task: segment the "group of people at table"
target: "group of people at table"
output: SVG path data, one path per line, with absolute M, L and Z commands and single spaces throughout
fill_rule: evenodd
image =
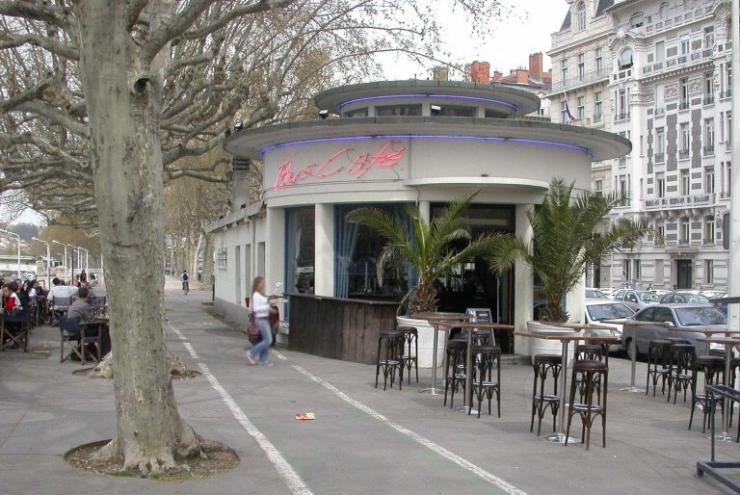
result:
M 91 304 L 92 295 L 84 269 L 74 282 L 67 283 L 63 280 L 56 277 L 52 279 L 52 287 L 47 290 L 36 280 L 29 280 L 24 282 L 19 279 L 6 282 L 0 278 L 0 286 L 2 286 L 2 314 L 6 332 L 15 335 L 29 327 L 39 324 L 49 315 L 51 321 L 73 320 L 82 323 L 99 320 L 101 311 L 100 306 Z M 80 329 L 65 330 L 69 334 L 75 334 L 79 337 Z M 17 347 L 17 343 L 13 342 L 8 347 Z

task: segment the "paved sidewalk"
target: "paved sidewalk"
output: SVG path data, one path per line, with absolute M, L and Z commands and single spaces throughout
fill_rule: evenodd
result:
M 580 445 L 566 447 L 551 445 L 529 433 L 530 367 L 509 365 L 502 370 L 503 386 L 502 418 L 483 416 L 480 420 L 443 408 L 441 398 L 418 393 L 430 380 L 425 372 L 421 384 L 383 392 L 372 387 L 375 368 L 280 350 L 274 368 L 248 367 L 244 355 L 246 337 L 203 311 L 211 292 L 193 290 L 187 298 L 175 287 L 167 292 L 168 345 L 194 368 L 208 372 L 203 377 L 174 384 L 182 415 L 203 435 L 229 444 L 243 459 L 238 470 L 205 480 L 173 483 L 93 475 L 76 471 L 61 460 L 65 451 L 79 444 L 110 437 L 114 430 L 112 383 L 71 375 L 80 364 L 58 362 L 58 329 L 34 329 L 31 354 L 8 352 L 0 354 L 0 494 L 104 493 L 109 494 L 291 494 L 504 494 L 643 493 L 675 495 L 724 492 L 717 485 L 695 476 L 695 462 L 708 456 L 709 441 L 697 430 L 687 431 L 689 408 L 682 404 L 666 404 L 664 399 L 618 391 L 629 381 L 628 362 L 611 359 L 607 448 L 602 450 L 596 434 L 589 453 Z M 740 459 L 740 445 L 720 445 L 722 458 Z M 298 422 L 293 414 L 303 411 L 316 412 L 316 421 Z M 307 491 L 297 490 L 295 482 L 303 482 Z M 638 378 L 644 379 L 644 368 L 639 367 Z

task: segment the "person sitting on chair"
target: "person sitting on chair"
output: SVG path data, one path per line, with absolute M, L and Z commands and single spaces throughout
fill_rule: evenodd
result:
M 77 318 L 80 322 L 84 322 L 92 320 L 95 314 L 95 310 L 93 306 L 89 304 L 88 300 L 89 296 L 89 289 L 84 287 L 79 289 L 78 297 L 69 307 L 67 314 L 67 319 L 73 319 Z

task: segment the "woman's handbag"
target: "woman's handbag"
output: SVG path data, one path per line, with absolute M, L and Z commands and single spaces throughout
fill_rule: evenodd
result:
M 262 339 L 261 332 L 259 328 L 256 323 L 256 317 L 254 312 L 250 312 L 249 317 L 249 321 L 247 327 L 247 332 L 249 341 L 253 344 L 259 343 Z

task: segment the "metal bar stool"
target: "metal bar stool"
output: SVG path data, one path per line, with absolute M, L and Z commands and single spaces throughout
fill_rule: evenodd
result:
M 649 342 L 647 361 L 646 387 L 645 394 L 648 395 L 650 382 L 652 381 L 653 389 L 653 396 L 656 397 L 657 381 L 662 378 L 662 392 L 665 396 L 665 387 L 666 381 L 670 372 L 669 370 L 670 352 L 671 341 L 666 339 L 654 339 Z
M 478 380 L 473 382 L 473 392 L 470 396 L 468 415 L 471 413 L 474 394 L 476 396 L 478 404 L 477 413 L 477 417 L 480 418 L 481 405 L 484 397 L 488 400 L 488 414 L 491 415 L 491 403 L 494 394 L 496 396 L 497 406 L 497 414 L 500 419 L 501 415 L 501 349 L 493 346 L 478 346 L 473 349 L 473 352 L 476 356 L 477 376 Z M 493 372 L 494 366 L 496 370 L 496 376 L 494 381 Z
M 533 431 L 535 415 L 538 419 L 538 428 L 537 435 L 539 436 L 541 432 L 541 426 L 545 411 L 549 408 L 551 411 L 553 419 L 553 433 L 556 429 L 556 420 L 559 408 L 558 381 L 562 366 L 561 361 L 561 356 L 553 354 L 539 354 L 535 356 L 533 364 L 534 375 L 532 401 L 530 433 Z M 553 394 L 545 394 L 545 384 L 549 373 L 553 379 Z
M 606 425 L 608 378 L 608 367 L 606 363 L 601 361 L 581 360 L 573 364 L 573 377 L 571 381 L 570 402 L 566 432 L 565 444 L 567 447 L 573 415 L 579 414 L 582 422 L 582 441 L 586 446 L 586 450 L 589 450 L 591 429 L 594 420 L 597 416 L 601 416 L 602 426 L 602 437 L 603 447 L 606 448 Z M 575 396 L 577 387 L 575 379 L 577 374 L 582 374 L 585 382 L 586 400 L 580 403 L 575 403 Z M 597 375 L 601 384 L 597 393 L 598 397 L 598 403 L 594 405 L 594 380 Z
M 404 368 L 403 359 L 403 353 L 405 338 L 401 332 L 393 330 L 391 331 L 381 331 L 379 335 L 378 342 L 376 368 L 376 376 L 375 389 L 378 385 L 379 375 L 382 368 L 384 379 L 384 385 L 383 390 L 386 390 L 389 379 L 392 388 L 395 380 L 396 370 L 399 374 L 399 389 L 402 389 L 403 375 Z
M 414 366 L 416 377 L 416 383 L 419 383 L 418 362 L 418 330 L 414 327 L 403 326 L 398 328 L 398 331 L 403 334 L 406 349 L 403 354 L 403 362 L 407 371 L 408 384 L 411 384 L 411 370 Z

